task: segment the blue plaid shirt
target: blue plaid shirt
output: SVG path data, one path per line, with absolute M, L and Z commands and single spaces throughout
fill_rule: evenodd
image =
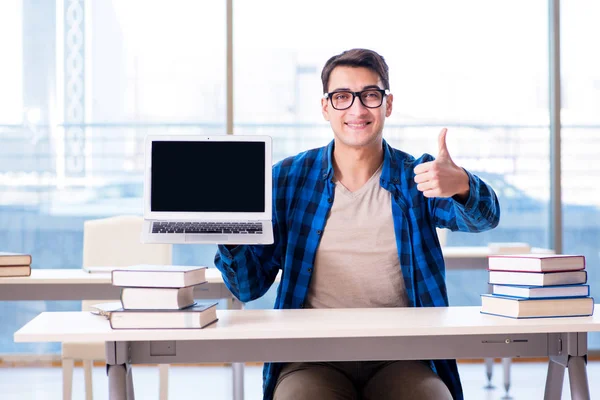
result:
M 275 309 L 303 308 L 311 278 L 315 256 L 334 198 L 332 156 L 334 145 L 332 141 L 328 146 L 307 151 L 279 162 L 273 168 L 273 214 L 274 244 L 266 246 L 237 246 L 230 251 L 225 247 L 219 245 L 214 264 L 222 272 L 225 283 L 232 293 L 244 303 L 263 296 L 274 282 L 278 272 L 282 269 L 282 278 L 278 288 Z M 392 194 L 392 212 L 399 258 L 410 307 L 448 306 L 444 261 L 435 228 L 447 228 L 453 231 L 478 232 L 494 228 L 499 223 L 500 209 L 494 190 L 476 176 L 468 173 L 470 189 L 468 198 L 464 204 L 449 198 L 426 198 L 417 189 L 413 172 L 415 165 L 434 160 L 431 155 L 425 154 L 418 159 L 391 147 L 384 141 L 384 157 L 380 185 Z M 437 360 L 432 362 L 432 367 L 449 388 L 455 399 L 464 399 L 455 360 Z M 266 363 L 263 372 L 264 400 L 271 400 L 282 363 Z

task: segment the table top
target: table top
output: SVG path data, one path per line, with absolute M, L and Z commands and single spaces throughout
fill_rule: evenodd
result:
M 0 278 L 0 284 L 42 284 L 46 285 L 51 284 L 111 284 L 111 273 L 89 273 L 81 269 L 32 269 L 31 276 L 25 277 L 6 277 Z M 205 275 L 208 283 L 223 283 L 222 274 L 215 268 L 208 268 Z
M 433 307 L 427 308 L 322 309 L 268 310 L 218 310 L 218 322 L 203 329 L 112 330 L 104 317 L 85 312 L 43 312 L 14 334 L 14 342 L 63 342 L 173 340 L 223 340 L 321 338 L 387 337 L 507 334 L 585 332 L 600 331 L 600 311 L 589 317 L 547 318 L 521 320 L 481 314 L 480 307 Z
M 32 269 L 31 276 L 27 277 L 4 277 L 0 278 L 0 284 L 42 284 L 46 285 L 51 284 L 111 284 L 110 273 L 89 273 L 81 269 Z M 487 246 L 448 246 L 442 248 L 444 258 L 451 261 L 463 259 L 485 259 L 492 254 Z M 206 278 L 209 283 L 222 283 L 223 281 L 221 274 L 216 268 L 208 268 L 206 272 Z M 533 247 L 531 253 L 539 253 L 552 254 L 554 250 Z M 453 269 L 460 269 L 460 265 L 454 266 Z

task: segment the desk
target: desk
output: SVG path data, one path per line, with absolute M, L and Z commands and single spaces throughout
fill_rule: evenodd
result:
M 111 276 L 107 273 L 89 273 L 79 269 L 32 269 L 31 276 L 27 277 L 8 277 L 0 278 L 0 301 L 43 300 L 108 300 L 120 298 L 120 287 L 111 286 Z M 230 302 L 234 299 L 222 280 L 221 273 L 213 267 L 206 271 L 207 283 L 197 286 L 194 291 L 195 297 L 205 299 L 226 299 Z
M 22 277 L 0 278 L 0 301 L 31 300 L 108 300 L 120 298 L 120 288 L 111 286 L 110 274 L 94 273 L 88 273 L 80 269 L 33 269 L 30 277 Z M 471 247 L 450 246 L 442 248 L 447 270 L 482 269 L 487 269 L 487 257 L 491 254 L 487 246 Z M 206 270 L 207 283 L 196 287 L 194 293 L 196 298 L 207 299 L 227 299 L 229 309 L 237 309 L 243 305 L 234 298 L 224 284 L 220 272 L 213 268 Z M 234 363 L 233 370 L 234 399 L 243 400 L 243 365 Z M 533 248 L 531 252 L 553 252 L 548 249 Z M 491 365 L 488 359 L 487 367 L 491 374 Z
M 569 369 L 572 400 L 590 400 L 586 369 L 587 332 L 600 331 L 600 311 L 589 317 L 518 320 L 481 314 L 478 307 L 438 307 L 433 308 L 328 309 L 278 310 L 218 310 L 219 322 L 199 330 L 111 330 L 107 319 L 84 312 L 43 312 L 15 333 L 14 342 L 64 342 L 105 341 L 110 400 L 133 400 L 132 364 L 152 363 L 328 361 L 477 358 L 488 357 L 550 357 L 545 390 L 545 400 L 560 399 L 565 367 Z
M 0 278 L 0 301 L 53 300 L 112 300 L 120 298 L 121 287 L 112 286 L 110 273 L 89 273 L 81 269 L 32 269 L 30 277 L 6 277 Z M 209 268 L 206 272 L 206 283 L 196 286 L 194 290 L 194 297 L 198 299 L 227 299 L 227 309 L 240 309 L 242 305 L 231 293 L 224 284 L 221 274 L 217 269 Z M 243 400 L 243 365 L 236 363 L 232 365 L 234 400 Z
M 441 248 L 445 262 L 446 270 L 458 270 L 481 269 L 487 270 L 488 266 L 488 257 L 498 253 L 492 253 L 487 246 L 445 246 Z M 534 247 L 530 249 L 532 254 L 554 254 L 554 250 L 543 248 Z
M 0 278 L 0 301 L 37 300 L 108 300 L 120 297 L 120 288 L 111 286 L 110 274 L 96 273 L 88 273 L 80 269 L 33 269 L 30 277 L 20 277 Z M 487 258 L 491 254 L 487 246 L 475 246 L 471 247 L 457 246 L 448 246 L 442 248 L 447 270 L 487 269 Z M 229 299 L 236 301 L 224 284 L 220 272 L 214 268 L 209 268 L 206 272 L 207 283 L 195 288 L 195 297 L 205 299 Z M 551 249 L 532 248 L 532 253 L 553 253 Z

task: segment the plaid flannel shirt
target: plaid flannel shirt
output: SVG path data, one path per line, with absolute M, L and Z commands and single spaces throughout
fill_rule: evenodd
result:
M 275 309 L 303 308 L 311 278 L 315 256 L 333 202 L 334 190 L 332 158 L 334 144 L 333 140 L 328 146 L 307 151 L 279 162 L 273 168 L 273 212 L 274 244 L 266 246 L 242 245 L 229 250 L 219 245 L 214 264 L 222 273 L 226 285 L 241 302 L 251 301 L 264 295 L 274 282 L 278 272 L 282 269 L 282 277 L 277 292 Z M 380 185 L 392 195 L 392 212 L 399 259 L 410 307 L 448 306 L 444 261 L 435 228 L 447 228 L 453 231 L 479 232 L 493 228 L 499 223 L 500 209 L 496 194 L 485 182 L 468 172 L 470 189 L 468 198 L 463 205 L 452 198 L 426 198 L 418 190 L 414 178 L 414 166 L 435 159 L 427 153 L 417 159 L 390 146 L 383 141 L 384 155 Z M 455 360 L 436 360 L 431 363 L 433 369 L 447 385 L 456 400 L 463 399 L 462 389 Z M 264 400 L 271 400 L 282 363 L 266 363 L 263 372 Z

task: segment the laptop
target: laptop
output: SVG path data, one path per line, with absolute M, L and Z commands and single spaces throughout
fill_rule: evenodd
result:
M 272 213 L 272 157 L 271 138 L 267 136 L 248 136 L 220 135 L 214 136 L 170 135 L 166 136 L 147 136 L 145 144 L 144 211 L 144 222 L 141 238 L 143 243 L 202 244 L 273 244 Z

